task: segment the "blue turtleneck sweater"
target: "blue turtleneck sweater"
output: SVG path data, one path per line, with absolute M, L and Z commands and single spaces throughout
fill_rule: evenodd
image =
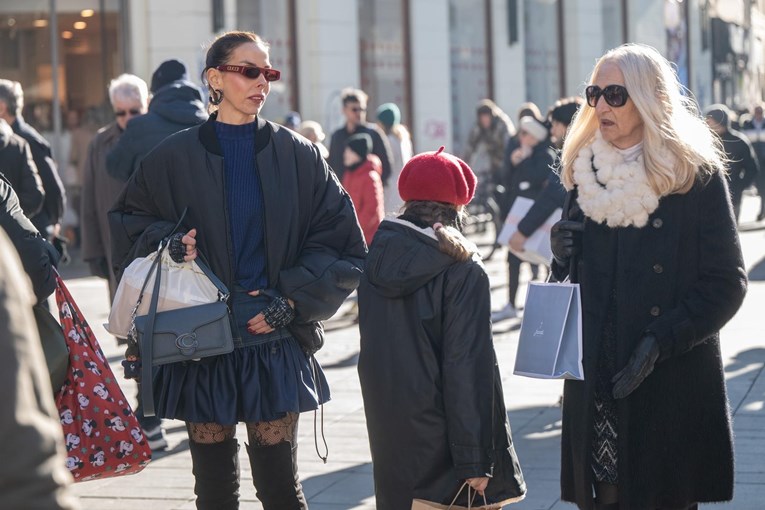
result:
M 216 133 L 224 156 L 226 195 L 229 217 L 229 226 L 232 238 L 235 282 L 248 290 L 266 289 L 268 283 L 266 267 L 263 191 L 255 162 L 255 135 L 257 122 L 240 125 L 235 125 L 215 122 Z

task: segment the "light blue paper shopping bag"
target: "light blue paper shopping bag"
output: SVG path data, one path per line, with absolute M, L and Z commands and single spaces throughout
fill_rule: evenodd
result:
M 530 283 L 528 288 L 515 365 L 514 374 L 530 377 L 551 379 L 556 378 L 583 380 L 582 351 L 581 301 L 579 284 L 563 283 Z

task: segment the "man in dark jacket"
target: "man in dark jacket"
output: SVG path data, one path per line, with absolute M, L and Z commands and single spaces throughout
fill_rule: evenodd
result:
M 727 177 L 736 219 L 738 223 L 743 194 L 744 190 L 753 184 L 759 171 L 759 166 L 752 145 L 742 133 L 731 128 L 731 118 L 730 111 L 724 104 L 716 104 L 706 108 L 706 120 L 711 129 L 720 136 L 725 154 L 729 160 Z
M 52 234 L 57 234 L 64 211 L 65 201 L 65 190 L 52 157 L 50 145 L 37 131 L 26 123 L 21 115 L 23 104 L 23 89 L 19 83 L 8 80 L 0 80 L 0 117 L 10 125 L 15 133 L 27 141 L 31 150 L 32 156 L 43 185 L 45 196 L 42 209 L 31 219 L 37 230 L 48 237 Z
M 383 185 L 386 186 L 391 173 L 392 153 L 387 139 L 374 124 L 366 123 L 366 112 L 368 97 L 362 90 L 350 88 L 343 90 L 341 97 L 346 124 L 334 132 L 331 138 L 328 161 L 332 169 L 341 181 L 344 169 L 343 154 L 348 138 L 359 133 L 367 133 L 372 139 L 373 144 L 372 151 L 380 160 L 382 165 L 382 177 Z
M 189 81 L 184 64 L 176 60 L 169 60 L 162 63 L 152 75 L 150 91 L 152 95 L 147 114 L 130 120 L 118 143 L 107 156 L 106 162 L 109 174 L 116 179 L 126 183 L 140 162 L 154 147 L 171 134 L 204 122 L 207 118 L 201 90 Z
M 14 134 L 12 129 L 6 121 L 0 119 L 0 172 L 9 182 L 18 196 L 22 210 L 27 217 L 33 217 L 42 207 L 45 195 L 42 183 L 33 160 L 30 148 L 24 139 Z

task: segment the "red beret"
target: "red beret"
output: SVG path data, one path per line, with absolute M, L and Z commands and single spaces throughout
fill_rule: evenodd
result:
M 421 153 L 411 158 L 403 168 L 398 181 L 399 194 L 404 201 L 433 201 L 459 205 L 467 205 L 474 196 L 477 180 L 475 175 L 467 163 L 455 156 L 444 151 L 443 145 L 438 151 Z

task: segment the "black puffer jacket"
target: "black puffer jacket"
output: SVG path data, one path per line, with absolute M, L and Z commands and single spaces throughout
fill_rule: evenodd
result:
M 334 314 L 347 296 L 357 287 L 366 250 L 363 237 L 351 202 L 315 146 L 305 139 L 278 125 L 258 119 L 254 156 L 263 188 L 266 262 L 269 287 L 294 301 L 296 306 L 296 324 L 306 324 L 327 319 Z M 143 160 L 109 213 L 115 274 L 120 278 L 123 270 L 134 258 L 146 255 L 157 248 L 159 241 L 168 235 L 188 207 L 182 230 L 197 229 L 197 246 L 209 263 L 211 269 L 229 288 L 233 290 L 233 253 L 226 202 L 224 160 L 215 131 L 213 114 L 206 123 L 170 136 Z
M 200 91 L 194 84 L 180 79 L 161 88 L 153 96 L 146 114 L 130 120 L 118 143 L 106 157 L 107 171 L 114 178 L 124 182 L 128 180 L 144 157 L 163 140 L 172 134 L 203 122 L 208 118 Z
M 54 291 L 56 286 L 54 268 L 58 260 L 58 256 L 53 246 L 42 238 L 40 234 L 23 212 L 19 204 L 18 197 L 7 180 L 0 176 L 0 226 L 7 234 L 18 253 L 25 271 L 30 278 L 35 295 L 38 301 L 44 300 Z
M 24 139 L 14 134 L 10 125 L 0 118 L 0 172 L 10 183 L 17 195 L 24 214 L 28 217 L 34 216 L 42 207 L 45 195 L 44 189 L 28 144 Z
M 359 372 L 372 454 L 377 508 L 381 510 L 398 510 L 411 507 L 413 497 L 449 504 L 465 479 L 494 473 L 487 490 L 489 502 L 523 497 L 526 488 L 511 438 L 491 334 L 489 280 L 481 263 L 474 260 L 459 262 L 440 251 L 432 229 L 422 229 L 401 220 L 385 220 L 381 225 L 370 248 L 359 292 L 361 345 Z

